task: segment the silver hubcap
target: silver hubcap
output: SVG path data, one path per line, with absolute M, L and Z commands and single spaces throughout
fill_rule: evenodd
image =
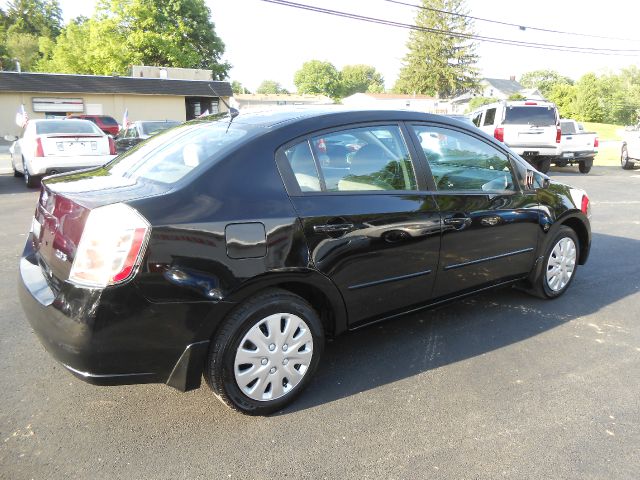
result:
M 552 291 L 557 292 L 565 288 L 572 276 L 575 269 L 577 250 L 574 241 L 568 237 L 564 237 L 554 247 L 549 258 L 547 265 L 546 278 L 548 286 Z
M 277 399 L 291 392 L 302 379 L 309 368 L 313 353 L 313 339 L 308 325 L 298 316 L 288 313 L 279 313 L 268 316 L 256 323 L 242 339 L 236 352 L 234 364 L 234 373 L 236 382 L 241 391 L 250 398 L 257 401 L 268 401 Z
M 628 157 L 628 153 L 626 148 L 622 148 L 621 161 L 624 166 L 627 162 Z

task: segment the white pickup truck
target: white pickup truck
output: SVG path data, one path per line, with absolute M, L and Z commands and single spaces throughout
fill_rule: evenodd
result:
M 596 132 L 586 132 L 582 124 L 570 119 L 561 119 L 560 124 L 561 132 L 560 151 L 558 156 L 552 159 L 552 163 L 559 167 L 577 164 L 580 172 L 586 174 L 591 170 L 594 159 L 598 151 L 598 138 Z
M 640 123 L 634 127 L 627 127 L 624 134 L 624 139 L 621 148 L 621 165 L 623 169 L 633 169 L 636 162 L 640 163 Z

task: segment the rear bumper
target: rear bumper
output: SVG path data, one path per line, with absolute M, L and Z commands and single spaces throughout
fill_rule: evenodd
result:
M 549 156 L 554 157 L 560 155 L 561 153 L 560 147 L 554 147 L 539 145 L 540 146 L 532 145 L 511 145 L 507 145 L 517 154 L 524 157 L 529 156 Z
M 47 351 L 75 376 L 89 383 L 99 385 L 118 385 L 148 383 L 166 383 L 182 391 L 198 388 L 213 326 L 207 325 L 222 317 L 230 304 L 221 301 L 219 305 L 204 302 L 160 304 L 150 302 L 142 296 L 134 283 L 100 290 L 76 287 L 66 281 L 56 292 L 36 261 L 28 243 L 19 265 L 18 290 L 21 304 L 29 323 Z
M 95 156 L 51 157 L 44 157 L 36 159 L 31 159 L 28 165 L 29 171 L 31 175 L 47 175 L 56 173 L 60 173 L 100 166 L 105 164 L 115 158 L 115 155 L 99 155 Z

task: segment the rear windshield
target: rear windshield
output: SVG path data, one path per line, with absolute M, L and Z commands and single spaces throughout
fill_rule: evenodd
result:
M 118 124 L 116 120 L 109 116 L 101 116 L 103 117 L 99 117 L 104 125 L 111 126 L 117 126 Z
M 556 111 L 554 107 L 528 106 L 515 106 L 513 107 L 507 107 L 505 114 L 504 124 L 513 124 L 532 125 L 543 126 L 556 125 Z
M 561 133 L 564 135 L 569 134 L 573 134 L 577 133 L 573 122 L 561 122 Z
M 103 133 L 96 128 L 92 122 L 84 120 L 49 120 L 49 121 L 36 122 L 36 134 L 100 134 Z
M 148 135 L 152 135 L 159 132 L 173 127 L 179 125 L 179 122 L 142 122 L 142 128 L 143 134 Z
M 238 125 L 229 126 L 227 121 L 221 122 L 183 125 L 171 130 L 159 133 L 132 149 L 119 156 L 107 167 L 111 174 L 128 178 L 141 178 L 166 184 L 174 184 L 191 172 L 205 168 L 221 158 L 226 153 L 237 147 L 245 137 L 249 136 L 249 131 Z

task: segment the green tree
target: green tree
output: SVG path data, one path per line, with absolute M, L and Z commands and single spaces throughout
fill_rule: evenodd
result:
M 538 70 L 524 73 L 519 82 L 526 88 L 533 88 L 537 89 L 547 98 L 553 86 L 558 84 L 573 85 L 573 81 L 568 77 L 564 76 L 553 70 Z
M 478 96 L 471 99 L 467 108 L 467 111 L 470 112 L 484 105 L 490 104 L 498 101 L 497 97 L 486 97 Z
M 224 79 L 231 65 L 220 59 L 224 51 L 224 44 L 216 34 L 214 24 L 209 17 L 211 13 L 204 0 L 101 0 L 92 19 L 74 22 L 67 27 L 55 46 L 47 48 L 48 57 L 38 66 L 42 70 L 95 74 L 127 74 L 130 65 L 148 65 L 191 68 L 203 68 L 212 70 L 214 79 Z
M 518 101 L 527 99 L 520 93 L 514 93 L 508 96 L 507 100 L 514 101 Z
M 577 87 L 566 83 L 557 83 L 551 87 L 550 91 L 546 96 L 549 100 L 557 105 L 561 118 L 574 118 L 576 115 L 576 95 Z
M 361 64 L 349 65 L 344 66 L 340 73 L 341 91 L 341 96 L 346 97 L 358 93 L 370 92 L 371 93 L 380 93 L 384 91 L 384 80 L 381 74 L 372 66 Z
M 256 93 L 261 94 L 285 94 L 290 93 L 281 86 L 279 82 L 272 80 L 264 80 L 259 86 L 256 90 Z
M 576 85 L 576 91 L 575 114 L 577 120 L 592 122 L 603 122 L 605 115 L 602 94 L 602 90 L 597 76 L 593 73 L 587 73 L 580 78 Z
M 311 60 L 303 64 L 302 68 L 295 73 L 294 80 L 298 93 L 305 94 L 322 94 L 335 98 L 339 98 L 341 86 L 340 76 L 334 65 L 329 62 L 324 62 L 317 60 Z
M 407 46 L 409 51 L 404 58 L 404 63 L 394 88 L 399 93 L 415 93 L 450 97 L 466 91 L 475 91 L 478 87 L 478 72 L 477 68 L 478 56 L 475 51 L 475 44 L 463 37 L 451 33 L 466 35 L 471 34 L 473 25 L 470 19 L 461 15 L 468 13 L 463 0 L 421 0 L 423 8 L 419 9 L 415 22 L 417 28 L 411 31 Z M 452 15 L 426 9 L 426 8 L 453 12 L 460 15 Z
M 250 94 L 251 92 L 242 85 L 241 82 L 237 81 L 238 80 L 233 80 L 231 83 L 232 90 L 234 94 Z
M 15 69 L 15 60 L 19 61 L 22 69 L 29 70 L 33 68 L 41 56 L 39 45 L 44 39 L 54 39 L 60 32 L 62 28 L 62 13 L 57 0 L 15 0 L 7 3 L 7 12 L 0 10 L 0 62 L 3 68 Z
M 22 70 L 30 70 L 36 63 L 40 57 L 39 42 L 39 38 L 35 35 L 29 33 L 11 32 L 6 35 L 6 50 L 11 59 L 19 60 Z
M 61 31 L 63 27 L 62 12 L 58 0 L 14 0 L 7 3 L 7 14 L 9 25 L 8 32 L 23 33 L 51 38 L 55 38 Z

